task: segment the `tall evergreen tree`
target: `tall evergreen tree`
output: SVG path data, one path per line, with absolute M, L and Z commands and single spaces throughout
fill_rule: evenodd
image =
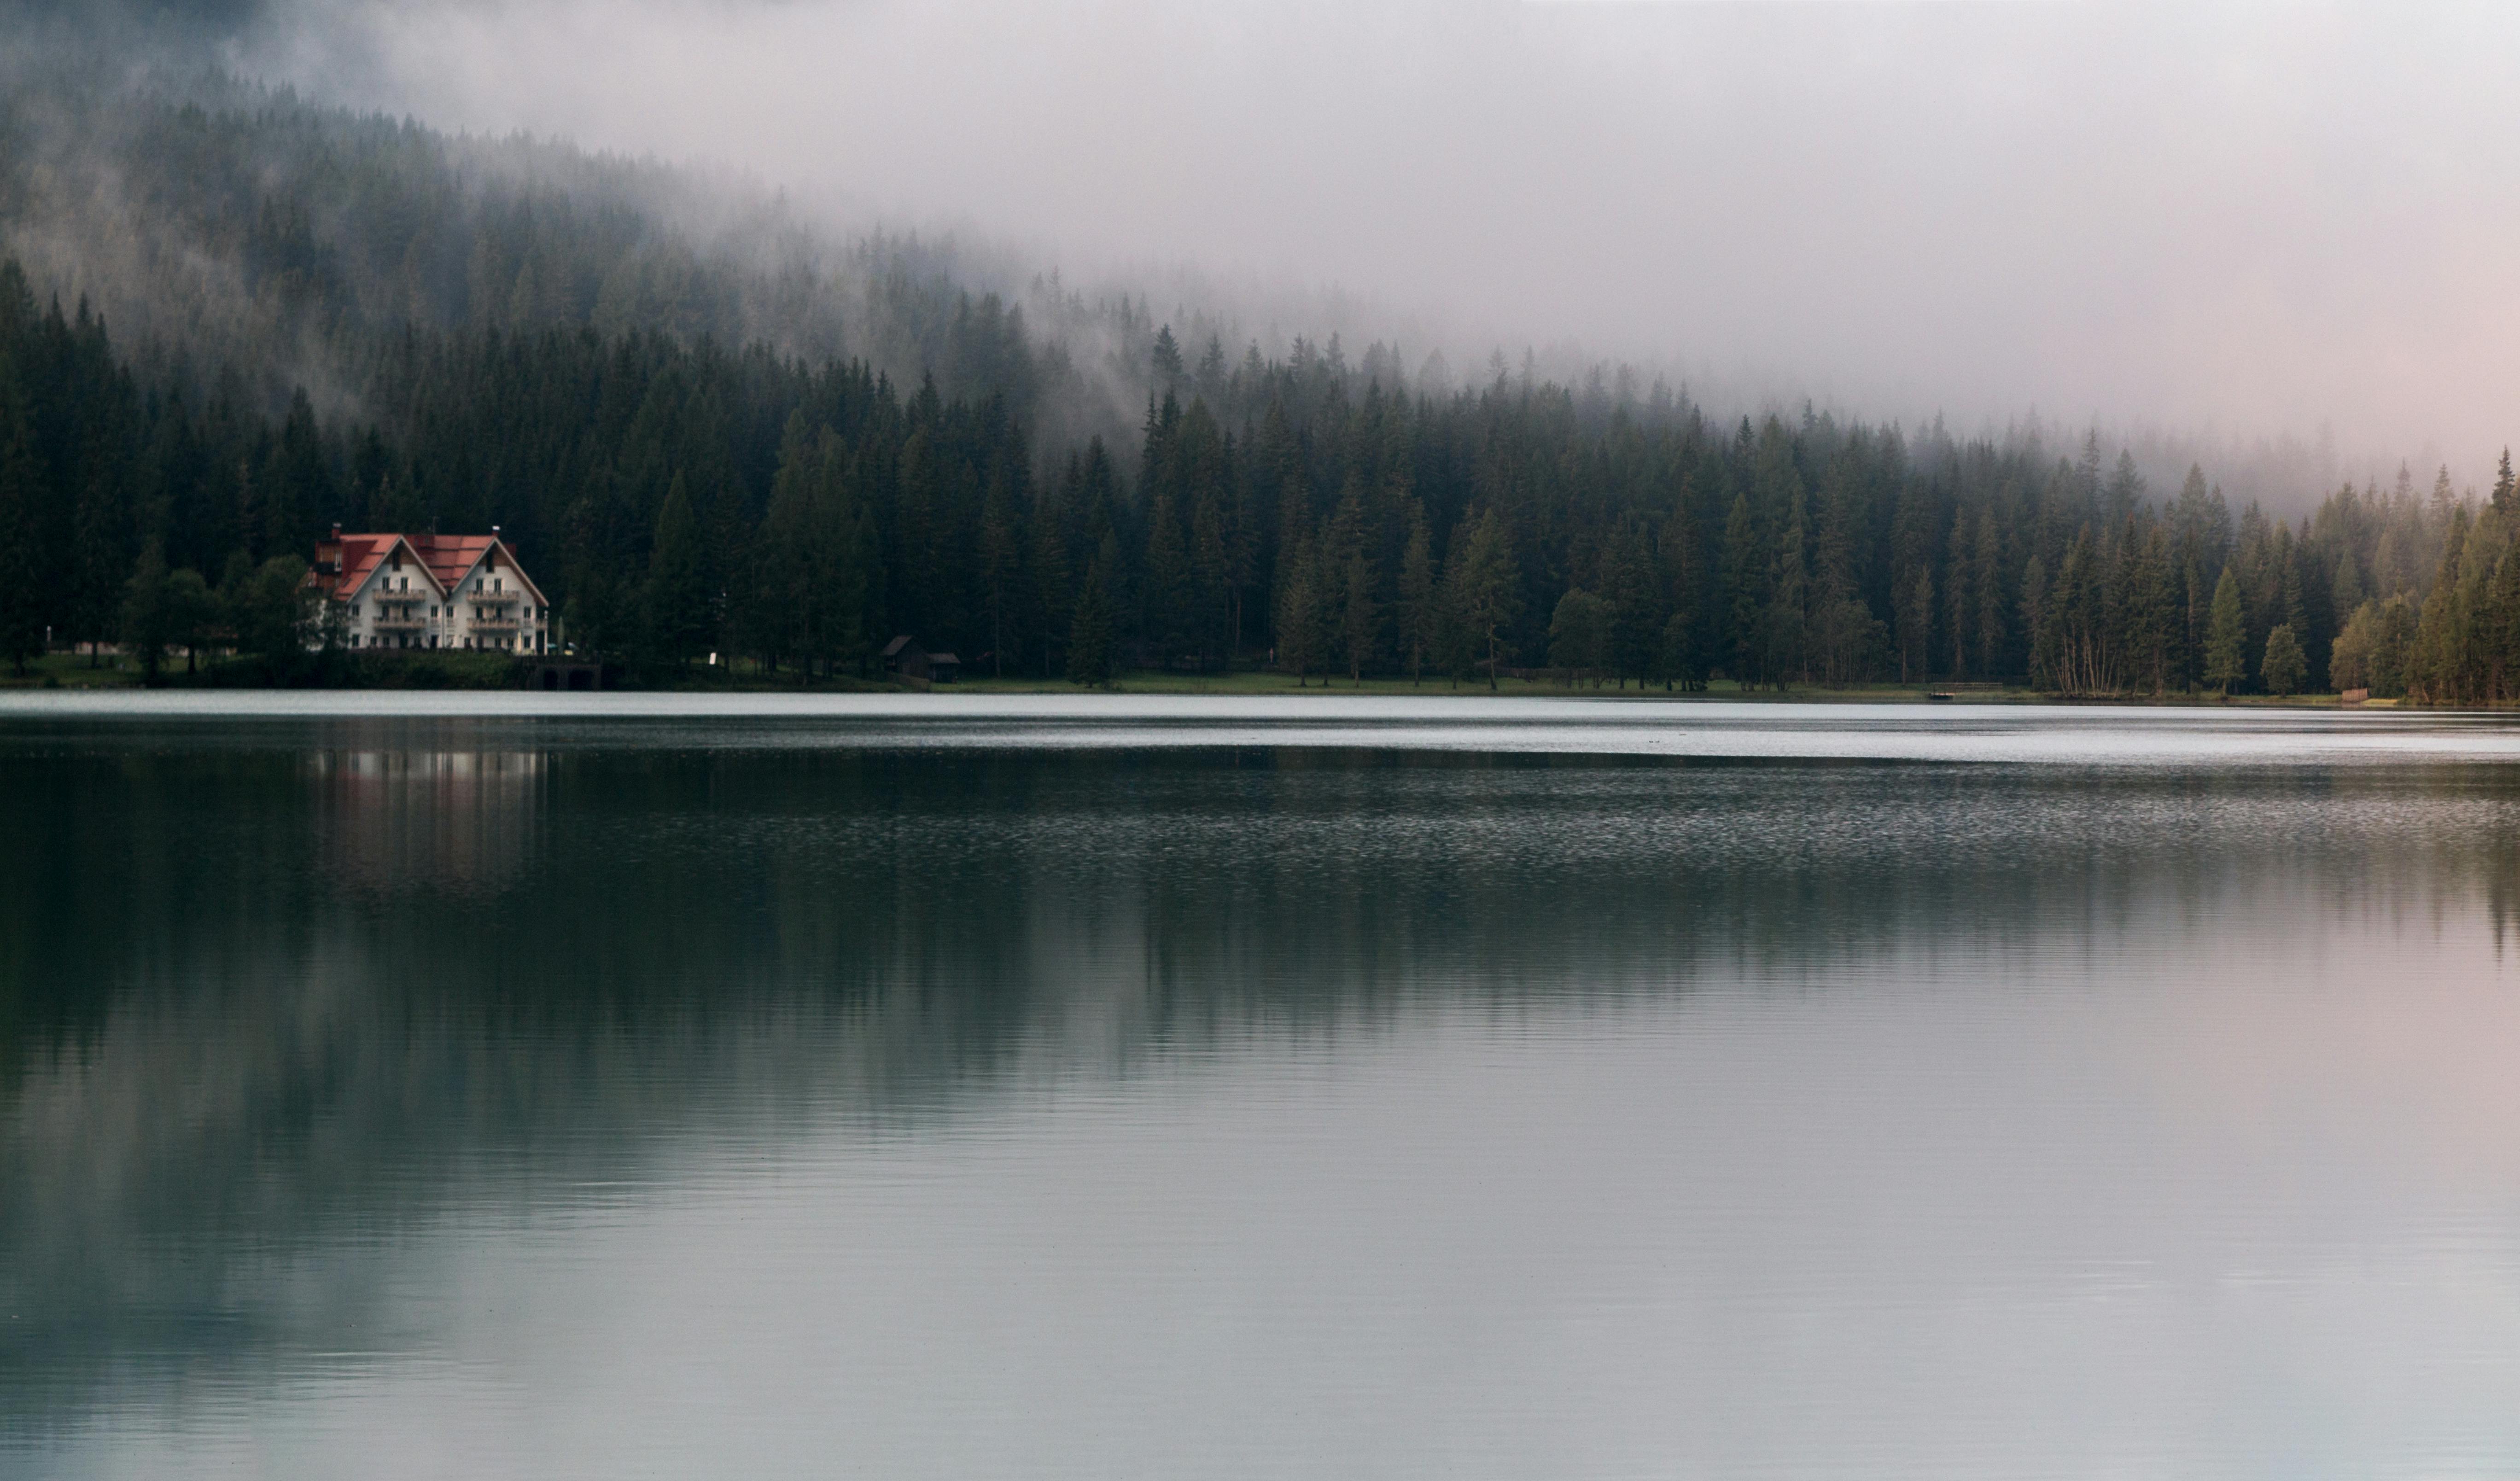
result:
M 1112 641 L 1107 571 L 1118 556 L 1115 542 L 1107 535 L 1102 546 L 1088 566 L 1070 626 L 1066 676 L 1072 684 L 1098 687 L 1107 684 L 1111 676 Z
M 2218 581 L 2211 606 L 2205 651 L 2204 681 L 2224 695 L 2246 684 L 2246 635 L 2238 581 L 2235 572 L 2227 565 Z
M 1402 653 L 1414 687 L 1420 682 L 1424 660 L 1436 641 L 1437 600 L 1431 535 L 1422 510 L 1413 500 L 1410 512 L 1410 530 L 1402 561 L 1397 613 Z
M 2269 693 L 2278 696 L 2286 696 L 2300 690 L 2307 670 L 2306 658 L 2290 623 L 2277 623 L 2271 631 L 2260 668 L 2264 684 Z
M 680 667 L 707 648 L 711 627 L 702 532 L 682 473 L 676 473 L 655 522 L 644 603 L 645 614 L 656 657 Z
M 1482 511 L 1471 524 L 1469 537 L 1460 557 L 1449 564 L 1448 578 L 1459 619 L 1483 655 L 1491 691 L 1496 689 L 1505 651 L 1505 631 L 1519 613 L 1519 574 L 1503 525 L 1494 509 Z

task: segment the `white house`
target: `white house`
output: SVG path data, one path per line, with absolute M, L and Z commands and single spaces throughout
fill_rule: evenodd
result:
M 344 645 L 356 649 L 459 649 L 532 654 L 549 651 L 553 612 L 494 525 L 489 536 L 385 533 L 342 534 L 337 526 L 329 540 L 319 543 L 309 580 L 329 600 L 340 605 Z

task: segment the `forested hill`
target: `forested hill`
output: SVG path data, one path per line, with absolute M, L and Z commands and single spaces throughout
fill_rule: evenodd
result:
M 305 104 L 292 95 L 207 72 L 120 84 L 102 69 L 10 70 L 0 94 L 0 247 L 20 259 L 44 293 L 90 304 L 132 351 L 179 351 L 194 377 L 233 371 L 241 390 L 277 409 L 301 385 L 325 413 L 358 406 L 402 332 L 523 335 L 553 329 L 656 333 L 685 344 L 756 345 L 815 361 L 846 353 L 901 380 L 931 373 L 948 396 L 1003 395 L 1026 418 L 1041 418 L 1047 398 L 1111 431 L 1145 387 L 1097 384 L 1104 368 L 1047 363 L 1027 347 L 1021 309 L 1007 302 L 1011 264 L 969 260 L 952 245 L 885 235 L 844 242 L 808 228 L 777 198 L 691 173 L 533 140 L 453 137 L 416 123 Z M 1092 304 L 1028 282 L 1025 292 L 1054 316 L 1087 322 L 1139 364 L 1154 330 L 1137 304 Z
M 229 622 L 328 526 L 504 528 L 563 612 L 570 639 L 656 665 L 731 650 L 793 672 L 864 666 L 891 634 L 910 632 L 981 669 L 1097 679 L 1115 665 L 1271 661 L 1301 673 L 1477 673 L 1550 663 L 1662 683 L 1843 684 L 1873 678 L 2021 678 L 2074 694 L 2316 685 L 2337 678 L 2442 698 L 2504 696 L 2520 686 L 2520 576 L 2509 477 L 2477 509 L 2435 487 L 2343 488 L 2297 524 L 2228 507 L 2200 474 L 2159 491 L 2092 437 L 2067 446 L 1861 425 L 1825 415 L 1717 420 L 1669 389 L 1506 375 L 1462 390 L 1408 384 L 1392 352 L 1295 342 L 1283 356 L 1152 321 L 1139 305 L 1033 296 L 1062 321 L 1048 327 L 964 281 L 950 252 L 901 241 L 832 247 L 768 204 L 747 217 L 672 173 L 521 141 L 469 142 L 213 80 L 135 95 L 19 84 L 0 118 L 0 217 L 16 259 L 0 275 L 0 642 L 17 657 L 43 640 L 162 639 L 168 584 L 229 593 Z M 1114 387 L 1145 398 L 1115 423 Z

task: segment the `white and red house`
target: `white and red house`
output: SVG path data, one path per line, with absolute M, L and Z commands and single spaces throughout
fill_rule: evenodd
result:
M 329 539 L 319 543 L 308 580 L 327 601 L 338 605 L 343 644 L 353 649 L 458 649 L 535 654 L 549 651 L 554 612 L 494 526 L 486 537 L 386 532 L 342 534 L 337 525 Z

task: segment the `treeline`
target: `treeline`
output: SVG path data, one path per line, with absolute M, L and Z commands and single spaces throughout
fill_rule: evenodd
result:
M 1003 393 L 949 398 L 930 381 L 907 390 L 865 365 L 591 330 L 401 332 L 380 345 L 360 417 L 320 418 L 302 393 L 272 417 L 227 373 L 197 398 L 184 376 L 136 374 L 94 314 L 39 303 L 15 263 L 0 267 L 0 647 L 20 664 L 43 645 L 121 641 L 153 581 L 230 593 L 230 628 L 333 521 L 356 528 L 505 529 L 581 645 L 665 666 L 727 651 L 795 674 L 863 670 L 894 633 L 959 651 L 970 671 L 1101 680 L 1119 667 L 1271 663 L 1301 676 L 1477 678 L 1543 665 L 1611 683 L 1838 686 L 1876 680 L 2010 681 L 2080 695 L 2361 686 L 2452 703 L 2520 694 L 2520 576 L 2508 469 L 2480 507 L 2450 488 L 2340 489 L 2298 524 L 2228 507 L 2199 472 L 2165 499 L 2090 436 L 2067 458 L 2028 436 L 1997 441 L 1847 423 L 1823 414 L 1720 424 L 1666 388 L 1567 387 L 1508 376 L 1445 396 L 1410 394 L 1385 350 L 1350 366 L 1335 343 L 1272 360 L 1155 337 L 1148 373 L 1157 385 L 1135 447 L 1036 448 Z

